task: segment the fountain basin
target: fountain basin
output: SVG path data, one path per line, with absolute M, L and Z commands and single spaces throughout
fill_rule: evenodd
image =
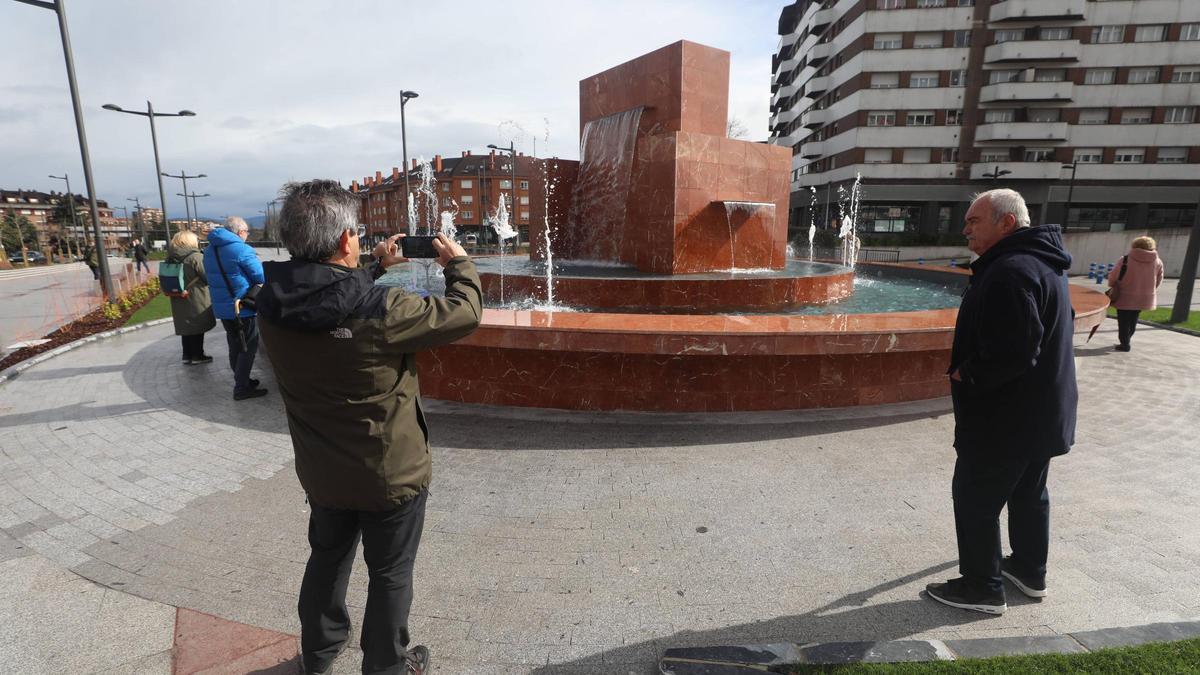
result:
M 782 410 L 870 405 L 938 398 L 950 393 L 946 374 L 957 308 L 907 312 L 811 315 L 689 315 L 530 311 L 486 308 L 478 331 L 457 343 L 418 355 L 423 396 L 451 401 L 497 405 L 603 411 L 696 412 Z M 1096 291 L 1072 286 L 1076 331 L 1085 331 L 1102 321 L 1108 298 Z M 908 269 L 923 275 L 936 274 L 930 268 L 903 264 L 877 266 L 885 273 Z M 939 273 L 961 279 L 962 271 L 947 270 Z
M 644 273 L 630 267 L 569 262 L 554 265 L 554 299 L 557 304 L 603 311 L 668 313 L 677 314 L 725 312 L 773 312 L 806 305 L 818 305 L 845 299 L 853 293 L 854 276 L 852 271 L 839 265 L 793 261 L 784 269 L 666 275 Z M 544 263 L 530 263 L 524 258 L 509 258 L 502 283 L 496 258 L 480 261 L 480 276 L 486 303 L 500 303 L 502 290 L 505 302 L 518 298 L 545 304 L 548 298 Z

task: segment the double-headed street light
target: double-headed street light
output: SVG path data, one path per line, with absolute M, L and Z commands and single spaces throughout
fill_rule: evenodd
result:
M 69 174 L 65 173 L 62 177 L 52 175 L 48 175 L 48 178 L 66 181 L 67 197 L 71 214 L 72 224 L 72 231 L 73 235 L 78 236 L 80 231 L 75 204 L 74 196 L 71 191 L 69 179 Z M 82 232 L 83 235 L 86 241 L 86 232 Z
M 16 0 L 22 3 L 55 11 L 58 21 L 69 86 L 85 178 L 85 182 L 89 197 L 89 205 L 98 260 L 98 266 L 103 287 L 110 301 L 114 302 L 118 300 L 116 289 L 112 282 L 105 253 L 100 235 L 100 220 L 82 110 L 82 106 L 77 85 L 64 0 Z
M 135 197 L 133 198 L 127 198 L 127 201 L 135 203 L 137 218 L 139 226 L 140 236 L 143 243 L 146 243 L 145 224 L 139 197 Z
M 407 155 L 406 136 L 405 106 L 409 99 L 417 98 L 419 94 L 413 91 L 407 90 L 400 91 L 401 105 L 402 141 L 402 157 L 405 179 L 405 187 L 406 193 L 405 198 L 406 218 L 408 213 L 412 213 L 412 207 L 409 203 L 412 198 L 409 175 L 410 171 Z M 414 222 L 408 222 L 409 234 L 413 234 Z
M 143 116 L 149 119 L 159 192 L 160 192 L 160 202 L 164 227 L 167 231 L 168 239 L 170 235 L 164 188 L 162 178 L 163 174 L 159 157 L 154 119 L 158 117 L 186 117 L 195 116 L 195 113 L 189 110 L 181 110 L 176 113 L 165 113 L 155 112 L 151 102 L 147 101 L 147 110 L 144 112 L 124 109 L 114 104 L 106 104 L 101 107 L 107 110 Z
M 206 178 L 206 174 L 187 175 L 185 171 L 181 171 L 180 175 L 174 175 L 163 172 L 159 176 L 182 179 L 183 191 L 185 198 L 185 211 L 187 211 L 187 219 L 189 230 L 192 226 L 192 216 L 186 196 L 188 192 L 187 187 L 187 179 Z M 164 209 L 164 221 L 167 221 Z M 160 189 L 161 187 L 161 177 L 160 179 Z
M 208 193 L 198 195 L 194 193 L 189 194 L 177 193 L 178 196 L 183 196 L 185 199 L 185 207 L 188 198 L 191 198 L 191 211 L 197 222 L 199 221 L 198 210 L 196 202 L 196 199 L 201 198 L 209 197 L 212 195 Z
M 1013 172 L 1009 170 L 1002 170 L 997 164 L 992 172 L 986 172 L 981 175 L 984 177 L 994 181 L 1004 176 L 1009 175 Z

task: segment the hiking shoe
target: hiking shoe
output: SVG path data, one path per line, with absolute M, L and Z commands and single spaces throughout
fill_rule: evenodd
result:
M 1047 589 L 1044 578 L 1031 577 L 1018 573 L 1013 565 L 1011 556 L 1005 556 L 1001 562 L 1001 575 L 1013 583 L 1025 596 L 1032 598 L 1043 598 L 1047 596 Z
M 926 586 L 926 593 L 932 599 L 948 606 L 995 615 L 1003 614 L 1007 608 L 1005 597 L 1003 591 L 991 593 L 974 590 L 967 585 L 962 578 L 956 578 L 944 583 L 934 583 Z
M 403 672 L 407 675 L 426 675 L 430 672 L 431 660 L 430 651 L 426 646 L 418 645 L 408 650 L 406 654 L 406 663 L 407 669 Z
M 1127 344 L 1119 344 L 1114 347 L 1114 351 L 1123 352 L 1131 352 L 1131 346 Z
M 240 392 L 235 392 L 233 396 L 234 400 L 237 401 L 261 397 L 267 395 L 268 390 L 264 388 L 256 388 L 258 387 Z
M 213 362 L 213 357 L 207 355 L 203 355 L 197 358 L 194 358 L 191 360 L 193 365 L 198 364 L 205 364 Z

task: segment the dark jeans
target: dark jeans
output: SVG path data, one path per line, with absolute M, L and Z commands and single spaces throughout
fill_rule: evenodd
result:
M 308 532 L 311 551 L 301 586 L 298 609 L 301 626 L 301 655 L 307 670 L 318 672 L 329 665 L 349 636 L 350 622 L 345 600 L 349 577 L 360 537 L 369 574 L 368 593 L 361 633 L 360 645 L 363 652 L 362 673 L 401 673 L 405 663 L 405 653 L 409 644 L 408 617 L 413 598 L 412 578 L 414 562 L 422 531 L 428 492 L 424 492 L 393 511 L 373 512 L 328 509 L 312 503 Z
M 255 317 L 246 317 L 233 320 L 222 319 L 222 324 L 225 329 L 229 351 L 229 364 L 234 373 L 235 383 L 234 392 L 239 393 L 248 391 L 252 388 L 250 382 L 250 375 L 258 346 L 258 333 Z M 238 328 L 241 324 L 241 335 Z
M 144 267 L 146 272 L 149 273 L 151 268 L 146 260 L 135 260 L 136 264 L 135 271 L 140 271 Z
M 89 268 L 92 274 L 93 274 L 94 280 L 99 280 L 99 274 L 98 267 L 92 266 L 89 265 Z
M 181 337 L 183 356 L 183 360 L 198 359 L 204 357 L 204 333 L 194 335 L 186 335 Z
M 1140 314 L 1140 310 L 1117 310 L 1118 330 L 1119 343 L 1126 346 L 1130 345 L 1130 341 L 1136 329 L 1138 319 Z
M 1009 536 L 1014 567 L 1023 576 L 1039 579 L 1045 576 L 1049 538 L 1049 495 L 1046 487 L 1049 459 L 1037 459 L 1030 457 L 973 457 L 960 454 L 956 463 L 952 487 L 956 530 L 960 561 L 960 573 L 968 584 L 976 589 L 992 592 L 1002 590 L 999 514 L 1007 502 L 1009 521 Z

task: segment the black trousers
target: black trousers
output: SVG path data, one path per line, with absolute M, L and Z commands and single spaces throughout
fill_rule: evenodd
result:
M 969 585 L 979 590 L 991 592 L 1002 590 L 1003 586 L 1000 572 L 1001 548 L 999 517 L 1002 508 L 1008 504 L 1009 535 L 1013 563 L 1020 575 L 1040 579 L 1045 576 L 1049 541 L 1049 494 L 1046 486 L 1049 460 L 1029 457 L 978 457 L 960 454 L 956 463 L 952 486 L 956 531 L 960 562 L 960 573 Z
M 222 325 L 226 332 L 227 341 L 229 352 L 229 365 L 234 374 L 235 384 L 234 390 L 236 394 L 250 390 L 250 374 L 257 351 L 259 341 L 256 321 L 254 317 L 247 317 L 233 320 L 222 319 Z M 242 329 L 239 334 L 239 323 Z
M 1130 345 L 1131 338 L 1135 331 L 1137 326 L 1137 322 L 1140 314 L 1140 310 L 1117 310 L 1118 330 L 1119 343 L 1126 346 Z
M 181 336 L 182 350 L 184 360 L 197 359 L 204 357 L 204 333 L 194 335 L 187 335 Z
M 301 649 L 304 665 L 308 670 L 319 672 L 328 666 L 349 636 L 350 624 L 345 600 L 349 577 L 360 537 L 369 574 L 368 596 L 362 625 L 360 645 L 363 652 L 362 673 L 367 674 L 402 673 L 409 640 L 408 619 L 413 597 L 413 568 L 423 526 L 428 491 L 424 492 L 393 511 L 373 512 L 328 509 L 312 503 L 308 534 L 311 550 L 300 592 L 298 609 L 301 626 Z

